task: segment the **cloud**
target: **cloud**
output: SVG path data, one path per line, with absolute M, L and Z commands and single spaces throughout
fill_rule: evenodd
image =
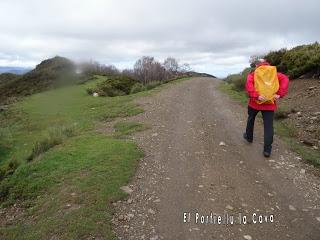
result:
M 126 67 L 140 57 L 144 55 L 152 55 L 159 59 L 171 56 L 178 58 L 183 62 L 189 62 L 195 70 L 204 71 L 221 76 L 238 71 L 247 65 L 250 55 L 264 53 L 270 50 L 294 46 L 300 44 L 313 42 L 320 39 L 320 35 L 317 24 L 320 20 L 317 10 L 320 6 L 319 2 L 315 0 L 295 1 L 285 0 L 279 1 L 273 0 L 265 1 L 249 0 L 245 1 L 229 0 L 224 1 L 202 0 L 193 1 L 189 0 L 180 1 L 174 0 L 151 1 L 145 0 L 84 0 L 80 1 L 72 0 L 31 0 L 27 1 L 9 0 L 1 0 L 0 5 L 0 65 L 7 65 L 32 66 L 45 58 L 60 55 L 75 59 L 94 59 L 103 63 L 114 63 L 121 67 Z

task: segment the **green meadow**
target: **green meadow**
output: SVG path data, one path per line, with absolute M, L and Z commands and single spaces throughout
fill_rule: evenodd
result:
M 12 224 L 0 227 L 0 239 L 48 239 L 57 237 L 61 239 L 84 239 L 93 238 L 114 239 L 111 227 L 112 208 L 111 202 L 126 196 L 119 188 L 128 183 L 143 153 L 133 141 L 129 140 L 126 136 L 145 129 L 142 123 L 121 121 L 121 118 L 135 115 L 144 111 L 132 101 L 138 96 L 143 96 L 159 90 L 163 87 L 131 95 L 115 97 L 94 97 L 87 94 L 86 89 L 94 86 L 106 77 L 99 76 L 96 80 L 83 84 L 49 91 L 29 96 L 11 106 L 0 115 L 1 128 L 0 133 L 0 165 L 1 173 L 0 190 L 1 206 L 2 210 L 12 207 L 13 203 L 23 207 L 22 217 L 14 220 Z M 115 120 L 114 133 L 106 134 L 98 130 L 104 122 Z

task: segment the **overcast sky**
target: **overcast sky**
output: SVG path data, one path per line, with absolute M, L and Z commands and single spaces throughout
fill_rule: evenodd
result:
M 87 59 L 93 59 L 106 64 L 113 64 L 120 68 L 132 67 L 135 61 L 142 56 L 153 56 L 162 61 L 167 56 L 175 57 L 183 63 L 189 63 L 194 70 L 206 72 L 219 76 L 224 76 L 230 73 L 238 72 L 248 65 L 248 60 L 251 55 L 263 53 L 284 47 L 290 47 L 301 44 L 314 42 L 320 39 L 319 27 L 320 23 L 320 0 L 271 0 L 267 1 L 251 0 L 179 0 L 30 0 L 26 1 L 16 0 L 0 0 L 0 66 L 20 66 L 33 67 L 42 60 L 57 55 L 65 56 L 74 60 Z

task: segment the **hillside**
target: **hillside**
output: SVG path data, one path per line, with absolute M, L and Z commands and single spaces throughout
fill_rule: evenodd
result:
M 282 115 L 285 119 L 282 120 L 286 125 L 291 127 L 293 129 L 291 133 L 294 136 L 302 143 L 313 148 L 313 149 L 309 151 L 314 151 L 320 148 L 320 109 L 319 105 L 320 101 L 320 81 L 315 79 L 300 79 L 296 81 L 291 81 L 289 87 L 289 91 L 287 97 L 280 101 L 280 110 Z
M 72 75 L 74 74 L 74 64 L 69 60 L 65 58 L 59 56 L 43 61 L 33 70 L 21 76 L 14 75 L 2 74 L 1 77 L 5 83 L 0 85 L 0 101 L 2 102 L 6 100 L 11 97 L 18 97 L 25 96 L 40 92 L 61 85 L 66 84 L 73 79 Z

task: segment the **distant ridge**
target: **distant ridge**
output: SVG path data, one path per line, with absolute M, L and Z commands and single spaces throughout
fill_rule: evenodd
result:
M 32 70 L 32 68 L 16 67 L 9 67 L 5 66 L 1 67 L 0 65 L 0 74 L 3 73 L 9 73 L 21 75 L 26 73 Z
M 36 68 L 22 75 L 7 73 L 0 74 L 0 102 L 3 102 L 7 99 L 11 97 L 18 97 L 25 96 L 44 91 L 52 88 L 59 85 L 68 83 L 69 79 L 72 79 L 72 76 L 75 72 L 75 67 L 72 61 L 66 58 L 56 56 L 56 57 L 42 61 L 41 63 L 36 66 Z
M 188 72 L 185 74 L 191 77 L 207 77 L 216 78 L 215 76 L 205 73 L 201 73 L 192 71 Z

